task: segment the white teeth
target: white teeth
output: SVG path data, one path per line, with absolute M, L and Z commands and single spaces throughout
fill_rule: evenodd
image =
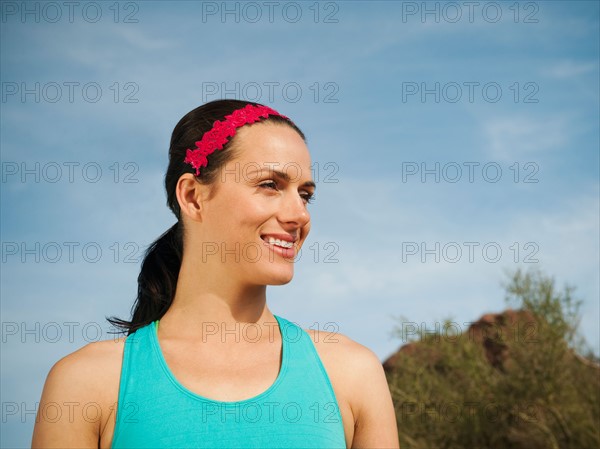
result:
M 291 248 L 293 247 L 293 243 L 291 242 L 283 241 L 272 237 L 268 237 L 268 243 L 287 248 Z

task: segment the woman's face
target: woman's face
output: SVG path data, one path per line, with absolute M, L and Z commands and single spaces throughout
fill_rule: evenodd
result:
M 314 194 L 315 188 L 312 178 L 310 154 L 304 141 L 298 133 L 287 125 L 260 122 L 238 128 L 235 137 L 238 155 L 224 166 L 216 182 L 214 195 L 204 204 L 203 219 L 204 237 L 209 239 L 214 245 L 205 253 L 226 268 L 228 277 L 237 276 L 241 282 L 264 285 L 281 285 L 292 280 L 294 261 L 310 230 L 310 215 L 307 200 Z M 277 237 L 284 242 L 268 243 L 270 237 Z M 216 250 L 217 254 L 208 255 Z

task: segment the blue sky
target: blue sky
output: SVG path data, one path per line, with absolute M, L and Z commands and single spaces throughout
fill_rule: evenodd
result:
M 209 99 L 239 97 L 267 104 L 292 118 L 306 133 L 318 183 L 316 201 L 311 205 L 312 229 L 290 285 L 268 288 L 268 304 L 273 312 L 309 328 L 334 323 L 337 330 L 371 349 L 383 360 L 403 343 L 390 335 L 400 315 L 430 330 L 447 317 L 465 327 L 485 313 L 506 309 L 501 283 L 507 271 L 535 266 L 555 278 L 559 288 L 567 282 L 577 287 L 574 295 L 583 300 L 581 330 L 590 345 L 599 353 L 599 3 L 593 2 L 482 2 L 472 11 L 465 2 L 279 2 L 270 13 L 266 3 L 164 2 L 84 2 L 71 11 L 60 2 L 3 2 L 1 27 L 2 275 L 2 447 L 26 447 L 30 442 L 35 407 L 47 372 L 58 359 L 93 340 L 110 338 L 104 316 L 127 316 L 136 293 L 140 254 L 176 220 L 167 207 L 163 183 L 170 133 L 181 116 Z

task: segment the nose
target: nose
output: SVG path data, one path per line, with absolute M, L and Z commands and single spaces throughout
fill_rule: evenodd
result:
M 297 224 L 297 226 L 302 227 L 306 225 L 310 220 L 310 214 L 302 197 L 296 192 L 292 192 L 288 195 L 285 195 L 284 199 L 283 199 L 279 213 L 279 219 L 283 222 L 292 222 Z

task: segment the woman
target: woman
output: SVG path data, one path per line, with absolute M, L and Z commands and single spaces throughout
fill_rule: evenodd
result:
M 266 286 L 287 284 L 293 277 L 294 259 L 310 231 L 309 203 L 314 193 L 310 156 L 302 131 L 288 118 L 268 107 L 238 100 L 217 100 L 196 108 L 183 117 L 172 132 L 169 167 L 165 179 L 169 206 L 179 221 L 148 248 L 138 280 L 138 294 L 131 321 L 109 320 L 127 331 L 127 338 L 91 343 L 55 363 L 45 383 L 39 410 L 54 402 L 64 410 L 60 416 L 39 413 L 33 436 L 33 447 L 87 448 L 158 447 L 306 447 L 323 448 L 354 447 L 399 448 L 394 409 L 382 366 L 374 352 L 344 336 L 303 329 L 281 317 L 272 314 L 266 303 Z

